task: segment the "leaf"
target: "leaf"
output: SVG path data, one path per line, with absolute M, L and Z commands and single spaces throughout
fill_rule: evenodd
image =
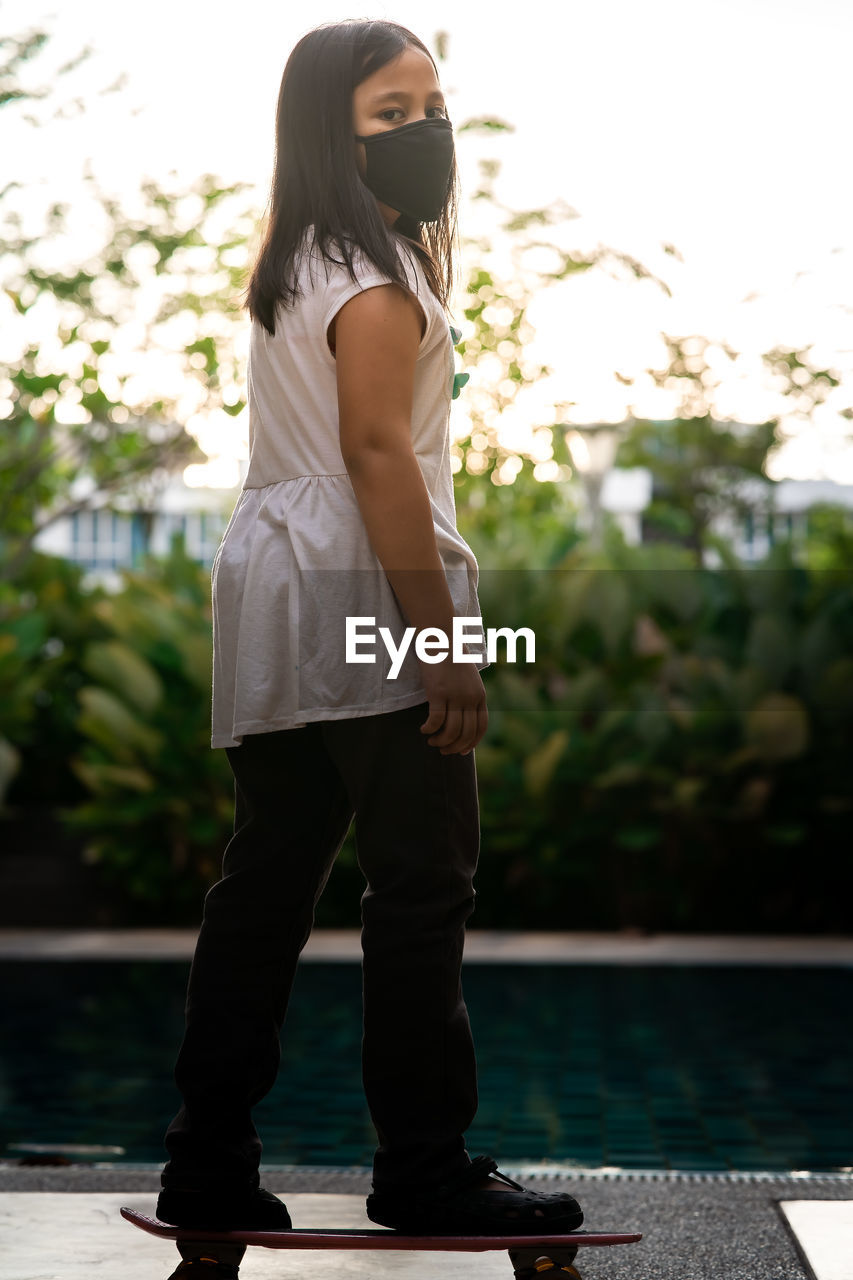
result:
M 79 728 L 115 756 L 124 761 L 132 763 L 134 748 L 153 758 L 163 746 L 162 735 L 137 719 L 129 709 L 116 697 L 105 689 L 92 686 L 85 686 L 78 691 L 78 699 L 82 708 L 78 721 Z
M 452 399 L 456 399 L 459 397 L 461 390 L 469 380 L 470 376 L 468 372 L 457 372 L 454 376 L 452 394 Z
M 671 643 L 651 616 L 647 613 L 641 613 L 636 616 L 634 623 L 633 642 L 633 651 L 641 656 L 654 656 L 666 653 L 671 650 Z
M 677 778 L 673 790 L 673 798 L 675 805 L 678 809 L 689 811 L 695 809 L 697 803 L 706 787 L 706 780 L 700 777 L 689 776 Z
M 110 794 L 126 789 L 149 793 L 154 787 L 154 780 L 148 772 L 140 768 L 88 761 L 77 758 L 70 762 L 74 772 L 92 792 L 99 795 Z
M 753 620 L 745 653 L 747 661 L 762 671 L 770 684 L 778 686 L 784 682 L 792 667 L 796 656 L 796 635 L 788 619 L 779 613 L 764 612 L 756 615 Z
M 849 722 L 853 717 L 853 657 L 844 657 L 830 663 L 821 676 L 816 692 L 816 702 L 828 720 L 835 724 Z
M 632 620 L 632 607 L 627 584 L 615 570 L 606 569 L 594 571 L 587 580 L 587 589 L 584 605 L 584 614 L 598 629 L 610 654 L 614 653 L 625 635 L 630 631 Z
M 506 748 L 494 746 L 484 740 L 479 743 L 475 749 L 477 774 L 484 780 L 490 778 L 499 778 L 505 771 L 510 761 L 510 755 Z
M 619 828 L 614 835 L 614 843 L 620 847 L 641 853 L 659 843 L 661 834 L 657 826 L 638 823 Z
M 0 736 L 0 807 L 4 802 L 5 794 L 12 781 L 20 770 L 21 760 L 21 755 L 17 748 L 4 737 Z
M 145 658 L 125 644 L 118 640 L 90 643 L 85 650 L 83 665 L 88 673 L 120 694 L 137 708 L 146 713 L 151 713 L 161 700 L 163 693 L 163 685 L 158 675 Z
M 607 789 L 626 786 L 632 786 L 646 779 L 648 770 L 641 764 L 633 761 L 621 761 L 600 773 L 591 780 L 594 787 L 598 789 Z
M 751 709 L 746 718 L 746 737 L 763 759 L 775 761 L 794 758 L 802 754 L 808 746 L 810 736 L 808 714 L 805 705 L 797 698 L 786 693 L 774 692 L 766 695 Z
M 26 314 L 28 308 L 22 301 L 20 294 L 8 288 L 7 287 L 4 291 L 12 302 L 19 314 Z
M 766 838 L 773 843 L 784 845 L 794 845 L 802 842 L 807 833 L 806 827 L 801 824 L 793 823 L 785 823 L 768 826 L 765 830 Z
M 547 789 L 552 779 L 557 766 L 564 753 L 569 741 L 568 730 L 560 729 L 552 732 L 538 748 L 523 761 L 523 775 L 526 792 L 533 798 L 540 798 Z

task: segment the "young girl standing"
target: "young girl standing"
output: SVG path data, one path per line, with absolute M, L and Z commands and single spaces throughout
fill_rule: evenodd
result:
M 480 835 L 474 748 L 488 728 L 480 644 L 432 663 L 409 648 L 394 679 L 388 649 L 376 641 L 383 626 L 398 648 L 406 628 L 438 628 L 451 639 L 454 617 L 479 618 L 476 558 L 456 527 L 447 427 L 454 380 L 454 339 L 445 313 L 453 277 L 457 180 L 452 127 L 432 56 L 415 34 L 390 21 L 350 20 L 311 29 L 294 47 L 284 71 L 277 107 L 275 167 L 266 236 L 252 273 L 247 302 L 252 321 L 248 382 L 251 463 L 212 569 L 214 650 L 212 746 L 225 748 L 235 779 L 235 830 L 225 852 L 222 879 L 208 891 L 188 987 L 185 1034 L 174 1073 L 184 1102 L 168 1129 L 158 1217 L 190 1227 L 274 1229 L 292 1225 L 284 1203 L 258 1185 L 261 1144 L 250 1113 L 277 1078 L 282 1028 L 297 961 L 313 925 L 314 909 L 354 816 L 359 863 L 368 885 L 363 897 L 364 1089 L 378 1140 L 367 1212 L 374 1222 L 415 1233 L 574 1231 L 584 1218 L 572 1195 L 529 1192 L 501 1174 L 490 1157 L 469 1158 L 463 1139 L 477 1108 L 476 1063 L 460 977 L 466 919 L 471 915 Z M 361 622 L 360 661 L 346 646 L 347 618 Z

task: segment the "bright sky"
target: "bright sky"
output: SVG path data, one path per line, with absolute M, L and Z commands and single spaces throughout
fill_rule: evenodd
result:
M 462 232 L 475 234 L 479 210 L 463 196 L 476 187 L 480 156 L 501 160 L 498 196 L 513 208 L 534 208 L 561 198 L 583 216 L 565 227 L 562 239 L 581 248 L 603 243 L 633 255 L 667 281 L 674 295 L 595 273 L 540 294 L 530 311 L 538 336 L 530 354 L 556 370 L 518 409 L 532 423 L 547 421 L 547 403 L 572 400 L 573 422 L 618 421 L 631 414 L 667 418 L 677 405 L 641 372 L 662 362 L 661 334 L 699 334 L 731 345 L 744 356 L 717 396 L 716 415 L 755 422 L 782 410 L 779 396 L 756 357 L 774 345 L 814 345 L 812 357 L 843 372 L 846 382 L 809 423 L 785 420 L 792 435 L 772 466 L 774 477 L 829 477 L 853 484 L 853 427 L 839 412 L 853 403 L 853 177 L 850 165 L 849 61 L 853 42 L 853 5 L 843 0 L 715 0 L 588 0 L 584 3 L 436 0 L 426 5 L 378 0 L 363 14 L 335 4 L 271 4 L 267 1 L 149 0 L 141 8 L 104 0 L 6 0 L 0 7 L 4 35 L 42 21 L 55 36 L 31 72 L 35 80 L 91 43 L 96 54 L 58 84 L 58 98 L 86 97 L 88 112 L 36 130 L 4 123 L 4 174 L 69 199 L 87 157 L 104 187 L 119 195 L 173 169 L 189 183 L 202 171 L 256 185 L 262 209 L 271 173 L 275 100 L 286 57 L 302 33 L 321 22 L 356 16 L 389 17 L 413 29 L 435 53 L 437 32 L 449 32 L 449 59 L 438 67 L 453 121 L 492 114 L 515 126 L 512 136 L 458 139 L 457 151 L 463 183 Z M 227 437 L 209 430 L 203 446 L 216 456 L 245 452 L 246 428 L 227 419 Z M 455 435 L 467 432 L 464 391 L 451 410 Z M 97 95 L 124 71 L 129 79 L 121 94 Z M 234 475 L 224 460 L 210 469 L 209 481 Z M 675 245 L 683 263 L 662 253 L 662 243 Z M 637 379 L 633 388 L 621 385 L 614 372 Z

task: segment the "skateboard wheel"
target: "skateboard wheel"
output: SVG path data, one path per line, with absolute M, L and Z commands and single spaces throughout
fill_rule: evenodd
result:
M 191 1257 L 184 1257 L 176 1271 L 167 1280 L 238 1280 L 238 1266 L 224 1262 L 220 1259 L 209 1255 L 198 1255 Z
M 198 1264 L 205 1261 L 212 1277 L 215 1273 L 214 1267 L 233 1268 L 235 1275 L 246 1251 L 246 1245 L 208 1241 L 200 1239 L 176 1242 L 178 1251 L 184 1261 L 192 1267 L 186 1273 L 186 1280 L 191 1280 L 194 1272 L 198 1280 L 206 1276 L 205 1267 Z M 220 1274 L 226 1276 L 228 1270 L 222 1270 Z
M 517 1280 L 546 1280 L 556 1280 L 563 1275 L 568 1275 L 574 1280 L 580 1280 L 579 1272 L 571 1265 L 577 1252 L 577 1246 L 568 1246 L 558 1250 L 551 1249 L 547 1254 L 543 1249 L 515 1249 L 509 1251 L 510 1260 Z

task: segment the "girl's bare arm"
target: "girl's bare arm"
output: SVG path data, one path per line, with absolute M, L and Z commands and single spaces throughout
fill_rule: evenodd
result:
M 438 627 L 450 637 L 455 612 L 435 539 L 429 496 L 410 440 L 415 367 L 424 319 L 420 305 L 395 284 L 368 289 L 346 302 L 336 315 L 335 332 L 341 449 L 370 541 L 409 623 L 417 628 Z M 470 751 L 484 734 L 488 723 L 482 679 L 472 663 L 453 663 L 449 656 L 439 664 L 421 664 L 422 679 L 430 701 L 430 715 L 423 728 L 444 753 Z

